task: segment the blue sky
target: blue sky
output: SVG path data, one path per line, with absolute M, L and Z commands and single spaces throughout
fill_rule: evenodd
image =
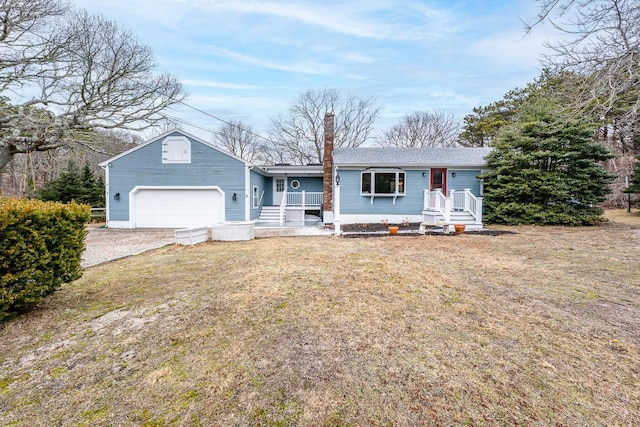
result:
M 376 124 L 377 133 L 387 129 L 411 112 L 441 110 L 452 114 L 460 120 L 474 108 L 498 100 L 510 89 L 524 86 L 539 74 L 538 58 L 544 51 L 543 42 L 549 38 L 551 31 L 543 27 L 526 37 L 520 20 L 535 15 L 536 3 L 532 0 L 499 0 L 431 1 L 391 0 L 312 1 L 308 0 L 271 1 L 227 0 L 75 0 L 76 5 L 116 21 L 133 30 L 141 41 L 152 48 L 162 70 L 177 76 L 190 94 L 187 103 L 225 120 L 238 120 L 252 127 L 255 132 L 266 135 L 271 117 L 285 113 L 301 92 L 333 88 L 362 97 L 374 96 L 382 110 Z M 208 129 L 217 130 L 223 123 L 182 106 L 170 114 Z M 184 125 L 186 130 L 210 141 L 211 133 Z

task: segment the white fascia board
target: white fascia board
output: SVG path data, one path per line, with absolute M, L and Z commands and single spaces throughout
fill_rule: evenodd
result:
M 165 132 L 146 141 L 103 162 L 99 163 L 99 166 L 106 167 L 109 163 L 127 155 L 132 152 L 136 151 L 152 143 L 165 138 L 174 133 L 178 133 L 186 137 L 194 140 L 220 152 L 224 154 L 248 165 L 252 165 L 252 164 L 241 158 L 220 148 L 209 142 L 182 130 L 177 128 Z

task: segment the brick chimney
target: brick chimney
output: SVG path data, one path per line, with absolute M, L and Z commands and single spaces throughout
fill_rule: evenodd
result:
M 327 213 L 332 213 L 333 183 L 333 160 L 334 138 L 334 114 L 326 113 L 324 117 L 324 145 L 323 168 L 324 173 L 323 178 L 323 210 L 326 217 Z M 330 216 L 332 219 L 332 214 Z

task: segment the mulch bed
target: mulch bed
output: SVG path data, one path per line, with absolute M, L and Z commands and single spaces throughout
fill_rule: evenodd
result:
M 406 231 L 413 231 L 417 232 L 419 229 L 420 223 L 389 224 L 378 223 L 359 223 L 355 224 L 345 224 L 341 226 L 342 232 L 358 232 L 362 233 L 369 232 L 375 232 L 388 231 L 388 227 L 391 225 L 399 227 L 399 232 Z
M 356 224 L 346 224 L 341 226 L 342 232 L 341 236 L 345 238 L 363 238 L 382 237 L 389 236 L 388 225 L 381 223 L 358 223 Z M 447 236 L 457 236 L 455 232 L 448 233 L 444 233 L 438 228 L 421 232 L 419 231 L 420 223 L 405 223 L 403 224 L 390 224 L 399 227 L 397 236 L 401 237 L 430 235 Z M 514 231 L 484 229 L 479 230 L 473 230 L 465 231 L 465 234 L 473 235 L 494 236 L 509 234 L 514 234 Z

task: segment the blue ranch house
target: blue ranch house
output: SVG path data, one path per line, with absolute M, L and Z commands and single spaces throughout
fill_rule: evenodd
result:
M 341 224 L 386 222 L 390 223 L 415 222 L 430 224 L 463 223 L 469 228 L 482 228 L 482 184 L 478 178 L 485 165 L 488 148 L 333 148 L 333 116 L 329 115 L 325 123 L 325 156 L 323 164 L 301 165 L 255 165 L 229 153 L 204 140 L 176 128 L 101 163 L 105 171 L 107 228 L 193 228 L 228 222 L 250 222 L 278 225 L 321 221 L 325 224 L 333 224 L 339 234 Z

